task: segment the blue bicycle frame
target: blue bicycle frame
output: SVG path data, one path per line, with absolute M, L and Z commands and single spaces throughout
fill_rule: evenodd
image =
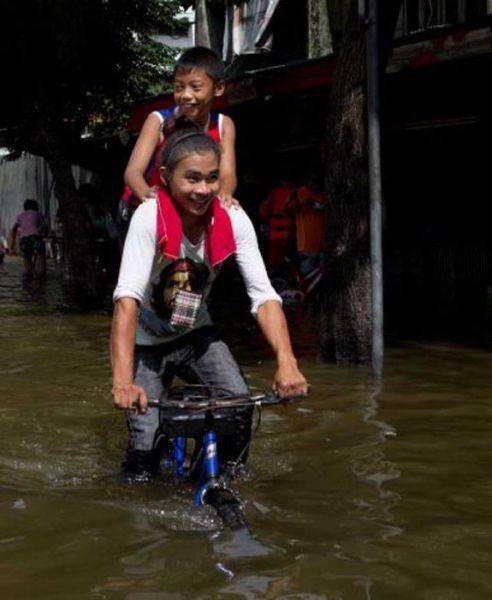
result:
M 198 473 L 198 483 L 194 496 L 194 506 L 211 505 L 226 526 L 233 530 L 248 529 L 248 525 L 242 510 L 242 501 L 230 484 L 230 477 L 234 476 L 236 467 L 249 445 L 249 441 L 237 459 L 226 463 L 222 473 L 218 452 L 218 439 L 231 434 L 226 421 L 227 417 L 221 411 L 238 406 L 253 405 L 257 406 L 279 404 L 288 402 L 271 395 L 264 395 L 256 397 L 248 397 L 249 402 L 245 402 L 243 397 L 220 398 L 194 397 L 191 394 L 190 399 L 177 396 L 177 400 L 168 399 L 162 404 L 157 400 L 149 401 L 149 405 L 177 412 L 162 418 L 161 431 L 165 441 L 165 453 L 163 466 L 172 472 L 177 479 L 194 478 Z M 187 466 L 186 445 L 188 438 L 201 440 L 201 447 L 196 446 L 191 460 L 191 464 Z M 193 406 L 193 411 L 186 415 L 187 406 Z M 200 416 L 194 422 L 192 414 Z
M 202 470 L 200 482 L 196 491 L 194 499 L 195 507 L 204 504 L 205 496 L 208 490 L 218 485 L 219 469 L 219 465 L 217 453 L 217 439 L 214 431 L 208 431 L 203 437 L 203 449 L 204 455 L 202 463 Z
M 205 504 L 205 498 L 207 491 L 219 485 L 219 464 L 217 452 L 217 437 L 215 432 L 212 430 L 206 432 L 203 437 L 203 456 L 199 483 L 195 493 L 194 500 L 195 507 Z M 185 473 L 184 469 L 186 442 L 186 438 L 182 437 L 178 437 L 173 440 L 172 460 L 167 459 L 165 462 L 166 466 L 172 466 L 174 474 L 179 478 L 183 478 Z

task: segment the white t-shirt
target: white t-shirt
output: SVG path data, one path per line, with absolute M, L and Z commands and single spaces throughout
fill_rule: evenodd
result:
M 156 232 L 157 209 L 156 200 L 152 199 L 140 205 L 133 216 L 125 243 L 118 281 L 113 297 L 114 301 L 127 296 L 140 302 L 140 312 L 135 343 L 142 345 L 153 345 L 169 341 L 190 331 L 173 328 L 169 322 L 170 312 L 169 301 L 175 289 L 184 289 L 202 294 L 202 299 L 194 328 L 211 323 L 205 300 L 218 271 L 211 268 L 204 251 L 204 239 L 194 245 L 183 235 L 179 259 L 173 260 L 162 256 L 158 250 Z M 282 301 L 270 283 L 259 248 L 252 223 L 243 209 L 230 208 L 228 212 L 231 222 L 236 245 L 235 258 L 244 281 L 251 304 L 251 312 L 255 315 L 262 304 L 269 300 Z

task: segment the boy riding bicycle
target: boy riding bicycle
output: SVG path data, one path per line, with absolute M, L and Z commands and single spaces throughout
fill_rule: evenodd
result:
M 245 283 L 252 310 L 262 331 L 275 354 L 277 366 L 273 387 L 281 397 L 307 394 L 307 382 L 297 367 L 280 299 L 269 282 L 251 222 L 244 211 L 223 208 L 217 197 L 220 184 L 220 146 L 203 132 L 188 127 L 171 134 L 163 151 L 161 175 L 165 186 L 158 190 L 157 197 L 141 205 L 133 217 L 125 244 L 118 284 L 114 294 L 115 306 L 111 339 L 113 370 L 113 395 L 115 408 L 126 409 L 130 436 L 125 468 L 129 474 L 137 476 L 156 474 L 159 458 L 155 445 L 159 422 L 159 409 L 147 407 L 147 399 L 164 398 L 174 376 L 207 385 L 217 395 L 248 395 L 248 388 L 237 364 L 225 343 L 219 339 L 213 329 L 205 300 L 224 260 L 234 255 Z M 249 440 L 251 425 L 250 408 L 238 412 L 236 434 L 220 443 L 221 463 L 244 455 L 243 451 Z

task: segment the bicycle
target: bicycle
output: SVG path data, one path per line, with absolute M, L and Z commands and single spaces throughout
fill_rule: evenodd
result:
M 225 526 L 232 530 L 248 529 L 241 498 L 231 485 L 237 466 L 250 444 L 251 439 L 233 464 L 220 465 L 217 448 L 221 435 L 234 434 L 234 416 L 231 409 L 251 406 L 259 411 L 258 423 L 253 433 L 257 432 L 261 422 L 261 408 L 268 406 L 292 403 L 299 398 L 281 398 L 271 394 L 264 394 L 253 396 L 229 396 L 213 397 L 208 394 L 204 386 L 193 388 L 186 387 L 172 388 L 166 400 L 149 400 L 148 406 L 160 408 L 160 424 L 156 438 L 156 445 L 160 444 L 164 451 L 162 465 L 165 471 L 170 471 L 178 481 L 190 480 L 198 482 L 194 496 L 194 506 L 210 505 L 215 509 Z M 194 449 L 189 448 L 193 439 Z

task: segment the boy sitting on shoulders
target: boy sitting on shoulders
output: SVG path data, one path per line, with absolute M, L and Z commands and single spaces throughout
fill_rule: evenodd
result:
M 147 117 L 129 160 L 124 177 L 127 185 L 122 201 L 133 209 L 130 213 L 142 202 L 155 196 L 156 190 L 160 183 L 160 169 L 162 153 L 169 133 L 173 129 L 175 121 L 178 117 L 185 117 L 193 122 L 205 133 L 220 144 L 222 154 L 219 185 L 219 196 L 225 205 L 237 205 L 233 195 L 237 186 L 235 148 L 235 128 L 233 120 L 228 116 L 212 111 L 214 100 L 224 94 L 225 88 L 223 63 L 212 50 L 202 47 L 194 47 L 184 52 L 176 63 L 173 76 L 173 92 L 175 108 L 154 111 Z

